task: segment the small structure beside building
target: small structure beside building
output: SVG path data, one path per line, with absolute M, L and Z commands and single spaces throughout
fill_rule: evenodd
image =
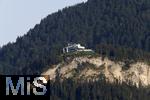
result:
M 63 53 L 75 52 L 86 51 L 94 51 L 91 49 L 87 49 L 83 46 L 80 45 L 82 44 L 75 44 L 77 43 L 71 44 L 69 42 L 68 46 L 64 47 L 63 49 Z

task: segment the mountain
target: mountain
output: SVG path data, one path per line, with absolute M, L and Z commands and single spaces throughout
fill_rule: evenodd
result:
M 110 59 L 105 57 L 105 58 L 98 56 L 88 55 L 84 55 L 76 56 L 76 54 L 73 58 L 73 56 L 69 56 L 65 57 L 63 61 L 56 65 L 55 65 L 46 71 L 42 73 L 42 77 L 44 75 L 47 80 L 50 80 L 50 99 L 55 100 L 67 100 L 65 99 L 72 100 L 149 100 L 150 96 L 150 65 L 147 64 L 143 62 L 131 62 L 133 63 L 127 62 L 115 62 Z
M 48 15 L 46 18 L 42 19 L 40 24 L 35 25 L 35 27 L 27 32 L 27 34 L 21 37 L 18 37 L 15 43 L 10 43 L 0 49 L 0 74 L 7 74 L 40 74 L 45 70 L 49 68 L 49 66 L 57 64 L 61 61 L 60 56 L 62 52 L 62 49 L 68 42 L 79 43 L 85 46 L 94 50 L 98 53 L 115 61 L 121 61 L 132 60 L 137 61 L 150 62 L 150 4 L 150 0 L 89 0 L 85 3 L 78 4 L 74 6 L 65 8 L 55 13 Z
M 43 75 L 49 75 L 49 79 L 52 81 L 55 81 L 57 77 L 58 78 L 62 81 L 66 80 L 67 79 L 71 79 L 75 80 L 79 82 L 83 82 L 96 81 L 105 79 L 106 81 L 110 83 L 114 83 L 118 82 L 119 83 L 123 83 L 123 82 L 130 85 L 134 85 L 138 87 L 140 86 L 138 85 L 146 87 L 150 85 L 150 65 L 147 64 L 142 62 L 135 62 L 131 63 L 123 62 L 115 62 L 107 58 L 98 57 L 94 57 L 89 55 L 87 56 L 78 57 L 72 58 L 68 58 L 67 56 L 66 60 L 63 61 L 57 65 L 54 66 L 42 74 Z

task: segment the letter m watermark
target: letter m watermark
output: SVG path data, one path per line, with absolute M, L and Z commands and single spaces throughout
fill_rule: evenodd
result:
M 10 89 L 11 87 L 12 92 L 13 95 L 17 95 L 20 87 L 21 89 L 21 95 L 24 95 L 24 77 L 19 77 L 19 78 L 16 88 L 14 87 L 11 77 L 6 77 L 6 95 L 10 95 L 9 92 L 10 94 Z

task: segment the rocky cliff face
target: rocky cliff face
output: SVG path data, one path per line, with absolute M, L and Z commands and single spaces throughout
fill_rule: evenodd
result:
M 143 62 L 136 62 L 128 64 L 124 62 L 115 62 L 107 58 L 102 59 L 102 57 L 77 57 L 73 59 L 68 61 L 65 61 L 57 65 L 43 73 L 41 74 L 44 75 L 48 75 L 50 76 L 50 80 L 55 80 L 56 76 L 60 78 L 62 80 L 69 78 L 82 81 L 96 81 L 102 79 L 106 79 L 106 81 L 111 82 L 121 82 L 119 83 L 125 82 L 128 84 L 139 86 L 139 85 L 146 86 L 150 85 L 150 65 L 147 64 Z

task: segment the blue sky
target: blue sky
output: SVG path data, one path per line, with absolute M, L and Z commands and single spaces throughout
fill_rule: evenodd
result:
M 62 8 L 76 4 L 88 0 L 0 0 L 0 46 L 2 46 L 8 43 L 9 42 L 14 42 L 18 36 L 23 36 L 21 35 L 26 34 L 29 29 L 34 27 L 36 23 L 37 24 L 40 23 L 40 20 L 45 17 L 49 14 L 50 14 L 57 11 Z

